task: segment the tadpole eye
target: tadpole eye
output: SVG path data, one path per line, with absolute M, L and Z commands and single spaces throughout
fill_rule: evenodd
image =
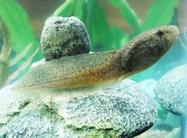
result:
M 160 37 L 162 37 L 165 33 L 161 30 L 159 30 L 155 33 Z

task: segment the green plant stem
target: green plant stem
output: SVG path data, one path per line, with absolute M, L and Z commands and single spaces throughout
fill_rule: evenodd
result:
M 54 11 L 53 16 L 63 16 L 61 15 L 66 16 L 71 16 L 72 12 L 73 12 L 74 4 L 75 0 L 65 0 L 61 6 Z
M 122 16 L 125 21 L 131 26 L 133 27 L 135 32 L 139 32 L 141 25 L 141 21 L 140 19 L 134 10 L 131 8 L 126 0 L 108 0 L 112 5 L 113 6 L 118 9 L 118 10 Z
M 0 20 L 0 32 L 2 35 L 3 41 L 3 45 L 0 55 L 0 88 L 3 87 L 3 86 L 5 82 L 8 77 L 8 61 L 11 49 L 10 44 L 10 38 L 8 30 L 5 24 L 1 18 Z

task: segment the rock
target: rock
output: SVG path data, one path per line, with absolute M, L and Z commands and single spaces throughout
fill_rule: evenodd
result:
M 155 89 L 155 93 L 157 101 L 167 110 L 173 113 L 178 114 L 182 114 L 186 111 L 187 103 L 187 73 L 186 75 L 187 68 L 187 64 L 184 64 L 173 69 L 163 76 L 158 83 Z
M 90 43 L 89 36 L 86 29 L 85 25 L 76 17 L 51 17 L 47 19 L 43 28 L 41 36 L 41 46 L 46 60 L 57 59 L 63 56 L 70 55 L 68 56 L 76 55 L 89 52 Z
M 41 113 L 34 111 L 31 110 L 31 111 L 19 116 L 15 121 L 11 122 L 12 123 L 8 125 L 5 134 L 2 136 L 7 137 L 13 137 L 20 138 L 18 137 L 24 138 L 41 137 L 45 138 L 48 137 L 56 137 L 58 136 L 57 132 L 59 132 L 56 130 L 55 123 L 50 121 L 46 116 L 42 116 Z
M 146 132 L 141 135 L 136 137 L 137 138 L 160 138 L 158 137 L 163 138 L 179 138 L 179 133 L 180 135 L 179 131 L 180 133 L 180 128 L 176 128 L 171 131 L 161 130 L 151 130 Z
M 50 137 L 71 138 L 104 137 L 131 137 L 139 134 L 145 131 L 151 127 L 156 120 L 157 116 L 157 111 L 155 106 L 152 100 L 145 94 L 143 92 L 135 82 L 128 80 L 126 80 L 118 84 L 111 88 L 101 89 L 94 93 L 85 95 L 83 91 L 82 96 L 69 98 L 61 101 L 53 98 L 49 101 L 41 101 L 36 99 L 28 101 L 25 99 L 19 100 L 10 92 L 6 100 L 9 101 L 9 96 L 11 101 L 6 104 L 4 108 L 6 109 L 10 108 L 13 114 L 10 116 L 8 116 L 8 110 L 3 110 L 4 117 L 0 115 L 0 137 L 13 137 L 11 136 L 26 138 L 37 137 Z M 9 117 L 7 123 L 2 123 L 2 120 L 7 117 Z M 4 94 L 0 94 L 0 99 L 5 98 Z M 2 109 L 2 104 L 1 102 L 0 107 Z
M 115 88 L 117 89 L 112 89 L 106 90 L 106 92 L 102 94 L 92 95 L 90 96 L 73 98 L 69 100 L 59 114 L 65 119 L 66 125 L 75 126 L 76 128 L 89 127 L 87 128 L 105 129 L 113 130 L 118 136 L 129 137 L 136 135 L 145 131 L 145 129 L 150 128 L 156 120 L 157 113 L 154 106 L 149 98 L 145 95 L 136 91 L 132 92 L 126 92 L 121 89 Z

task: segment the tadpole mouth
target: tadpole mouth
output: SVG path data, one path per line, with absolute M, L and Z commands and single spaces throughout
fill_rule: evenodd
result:
M 172 29 L 169 30 L 172 30 L 172 35 L 173 33 L 172 37 L 173 35 L 173 40 L 176 39 L 180 38 L 179 37 L 179 31 L 177 27 L 172 25 L 168 26 Z
M 173 25 L 169 25 L 165 26 L 162 26 L 164 27 L 160 29 L 164 29 L 162 30 L 166 33 L 166 37 L 169 43 L 172 43 L 176 41 L 179 37 L 179 31 L 177 27 Z

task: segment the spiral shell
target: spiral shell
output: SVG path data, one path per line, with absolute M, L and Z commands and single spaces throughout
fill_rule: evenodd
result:
M 90 44 L 90 40 L 85 26 L 78 18 L 74 17 L 51 17 L 47 19 L 43 28 L 41 36 L 41 41 L 40 41 L 44 56 L 46 60 L 57 59 L 63 56 L 65 56 L 70 55 L 68 56 L 76 55 L 84 53 L 88 53 L 89 51 Z

